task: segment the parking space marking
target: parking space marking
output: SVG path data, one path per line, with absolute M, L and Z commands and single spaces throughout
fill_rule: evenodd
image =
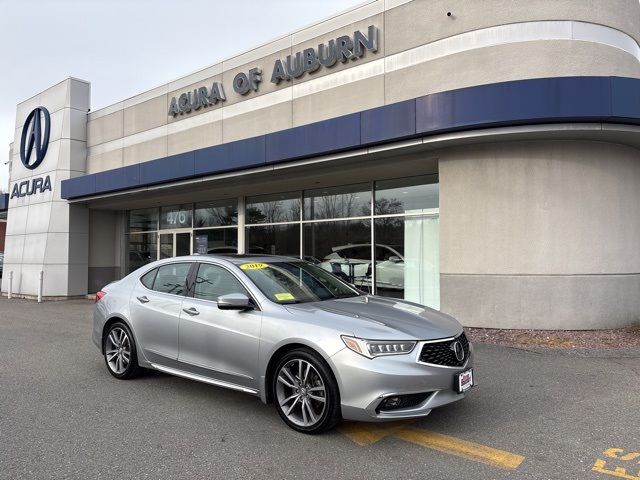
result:
M 525 457 L 517 454 L 449 436 L 429 431 L 412 428 L 405 428 L 395 433 L 395 436 L 409 442 L 461 457 L 471 460 L 506 469 L 516 470 L 525 459 Z
M 625 452 L 625 450 L 618 448 L 608 448 L 603 453 L 604 456 L 619 463 L 627 462 L 624 467 L 622 466 L 613 466 L 610 464 L 615 463 L 610 460 L 603 460 L 599 458 L 595 461 L 592 471 L 628 480 L 640 480 L 640 467 L 636 467 L 640 464 L 640 452 L 632 452 L 634 451 Z M 635 469 L 639 469 L 637 475 L 628 472 L 627 467 Z M 628 464 L 633 461 L 633 468 Z M 610 465 L 606 465 L 608 461 Z
M 390 436 L 418 445 L 470 460 L 505 469 L 516 470 L 526 458 L 524 456 L 450 436 L 412 427 L 406 422 L 395 422 L 390 424 L 371 424 L 345 423 L 338 429 L 355 443 L 361 446 L 368 446 Z
M 395 433 L 408 426 L 412 422 L 402 421 L 397 422 L 381 423 L 369 423 L 371 424 L 346 422 L 340 425 L 339 431 L 349 438 L 355 443 L 361 446 L 366 446 L 377 442 L 382 439 Z

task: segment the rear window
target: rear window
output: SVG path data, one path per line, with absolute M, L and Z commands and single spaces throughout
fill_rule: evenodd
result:
M 140 279 L 142 283 L 145 287 L 149 289 L 153 289 L 153 284 L 157 274 L 158 270 L 159 269 L 153 269 L 142 277 Z
M 167 293 L 177 295 L 184 295 L 186 292 L 186 280 L 191 267 L 191 263 L 176 263 L 162 266 L 157 269 L 157 273 L 153 285 L 153 290 L 163 293 Z

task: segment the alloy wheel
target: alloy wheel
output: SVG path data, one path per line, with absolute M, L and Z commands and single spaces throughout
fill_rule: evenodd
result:
M 116 327 L 112 329 L 107 337 L 105 345 L 105 355 L 107 363 L 111 371 L 119 375 L 125 372 L 127 369 L 131 360 L 131 342 L 127 333 L 123 328 Z
M 293 423 L 302 427 L 312 427 L 321 421 L 327 407 L 327 396 L 324 382 L 318 371 L 309 361 L 301 359 L 292 359 L 281 367 L 277 377 L 276 386 L 276 398 L 285 416 Z

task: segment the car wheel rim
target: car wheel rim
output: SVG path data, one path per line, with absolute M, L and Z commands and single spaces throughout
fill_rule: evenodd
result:
M 278 373 L 276 385 L 276 396 L 281 410 L 288 419 L 295 424 L 304 427 L 312 427 L 321 421 L 326 408 L 327 399 L 325 385 L 317 369 L 310 363 L 301 359 L 294 359 L 283 365 Z
M 128 335 L 124 329 L 117 327 L 110 331 L 106 341 L 105 352 L 107 363 L 112 372 L 118 374 L 122 374 L 128 368 L 131 358 L 131 343 Z

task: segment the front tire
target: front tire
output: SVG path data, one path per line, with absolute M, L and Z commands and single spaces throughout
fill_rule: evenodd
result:
M 341 418 L 339 390 L 335 379 L 329 367 L 317 353 L 306 349 L 296 349 L 286 354 L 277 364 L 271 385 L 276 408 L 283 421 L 291 428 L 302 433 L 317 434 L 334 428 L 339 422 Z
M 104 358 L 109 372 L 115 377 L 119 379 L 127 379 L 135 377 L 139 372 L 140 368 L 138 365 L 137 355 L 135 342 L 128 326 L 122 322 L 116 322 L 110 325 L 104 337 L 103 344 Z

